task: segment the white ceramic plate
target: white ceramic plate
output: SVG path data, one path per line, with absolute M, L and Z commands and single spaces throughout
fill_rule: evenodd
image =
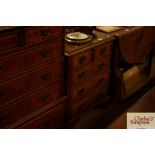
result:
M 84 33 L 80 32 L 75 32 L 71 33 L 69 33 L 65 36 L 69 39 L 74 40 L 81 40 L 88 39 L 88 35 Z

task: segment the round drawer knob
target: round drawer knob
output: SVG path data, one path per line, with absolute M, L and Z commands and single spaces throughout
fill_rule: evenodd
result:
M 105 64 L 103 63 L 98 65 L 100 66 L 98 67 L 100 71 L 101 70 L 104 68 Z
M 78 74 L 78 79 L 80 79 L 85 78 L 83 77 L 87 74 L 84 72 L 82 72 Z
M 42 52 L 41 51 L 41 56 L 44 57 L 48 57 L 48 56 L 51 52 L 53 50 L 50 49 L 48 49 L 46 50 Z
M 0 92 L 0 97 L 4 97 L 5 96 L 5 92 Z
M 45 30 L 41 30 L 40 33 L 42 36 L 47 36 L 49 33 L 49 29 L 43 29 Z
M 0 64 L 0 71 L 3 70 L 3 66 L 4 65 Z
M 43 128 L 53 128 L 51 127 L 55 124 L 55 120 L 51 118 L 50 120 L 43 124 Z
M 83 64 L 86 57 L 85 56 L 81 56 L 79 59 L 79 63 L 82 64 Z
M 79 90 L 78 93 L 79 96 L 84 94 L 85 93 L 85 89 L 83 88 Z
M 4 127 L 6 120 L 6 116 L 0 116 L 0 127 Z
M 42 101 L 47 102 L 49 99 L 50 95 L 46 94 L 48 95 L 45 95 L 41 97 Z
M 46 81 L 47 80 L 51 79 L 50 78 L 50 73 L 47 73 L 43 75 L 42 74 L 41 78 Z

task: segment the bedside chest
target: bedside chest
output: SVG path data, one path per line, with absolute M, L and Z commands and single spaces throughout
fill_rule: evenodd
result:
M 105 100 L 109 95 L 109 90 L 110 74 L 111 62 L 111 58 L 113 47 L 113 40 L 114 38 L 104 33 L 98 32 L 97 30 L 96 34 L 96 38 L 95 38 L 90 42 L 86 44 L 80 45 L 72 45 L 68 43 L 65 44 L 65 53 L 67 77 L 68 95 L 69 99 L 68 108 L 69 113 L 68 117 L 70 121 L 74 120 L 74 118 L 79 117 L 91 107 L 98 103 L 103 103 L 103 105 Z
M 64 128 L 64 123 L 65 107 L 66 101 L 64 85 L 64 31 L 63 27 L 49 26 L 39 26 L 35 27 L 31 26 L 32 27 L 0 27 L 0 128 Z

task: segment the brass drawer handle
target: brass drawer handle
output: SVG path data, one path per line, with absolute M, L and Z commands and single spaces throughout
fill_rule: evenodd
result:
M 54 125 L 55 121 L 55 120 L 51 118 L 50 120 L 43 124 L 43 128 L 50 128 Z
M 106 48 L 104 48 L 100 50 L 100 55 L 103 55 L 106 50 Z
M 81 112 L 83 110 L 84 106 L 83 104 L 79 105 L 77 108 L 78 112 Z
M 81 56 L 79 59 L 79 63 L 82 64 L 83 64 L 83 63 L 86 58 L 85 56 Z
M 0 126 L 4 126 L 6 121 L 6 116 L 0 116 Z
M 50 73 L 47 73 L 43 75 L 40 77 L 44 80 L 49 80 L 50 78 Z
M 84 72 L 82 72 L 78 74 L 78 78 L 79 80 L 83 78 L 85 78 L 83 77 L 87 74 Z
M 84 94 L 85 93 L 85 89 L 83 88 L 79 90 L 78 93 L 79 96 Z
M 104 96 L 103 92 L 100 92 L 97 96 L 95 102 L 100 102 L 101 98 Z
M 50 95 L 48 94 L 41 97 L 41 99 L 42 101 L 47 102 L 49 99 Z
M 101 70 L 104 68 L 105 64 L 103 62 L 101 65 L 100 63 L 98 67 L 100 71 Z
M 0 71 L 3 70 L 4 66 L 3 64 L 0 64 Z
M 97 85 L 102 85 L 104 81 L 104 78 L 100 78 L 102 79 L 99 79 L 97 83 L 99 84 Z
M 44 30 L 40 30 L 40 34 L 43 36 L 47 36 L 48 35 L 50 30 L 48 29 L 42 29 Z
M 48 56 L 51 52 L 53 50 L 50 49 L 48 49 L 46 50 L 42 52 L 41 51 L 41 56 L 44 57 L 48 57 Z
M 5 92 L 0 92 L 0 97 L 3 97 L 7 94 Z

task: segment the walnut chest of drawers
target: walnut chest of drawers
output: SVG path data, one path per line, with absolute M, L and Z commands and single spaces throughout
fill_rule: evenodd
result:
M 90 42 L 86 44 L 82 45 L 72 45 L 68 43 L 65 44 L 65 55 L 66 65 L 67 77 L 68 95 L 69 99 L 68 108 L 69 109 L 68 116 L 69 120 L 71 120 L 77 117 L 77 118 L 82 115 L 81 114 L 85 112 L 91 107 L 92 107 L 99 102 L 104 104 L 104 101 L 107 96 L 109 96 L 109 90 L 110 74 L 111 62 L 111 58 L 113 47 L 113 40 L 114 38 L 104 33 L 98 32 L 96 32 L 96 38 L 95 38 Z
M 31 26 L 32 27 L 0 27 L 0 128 L 64 128 L 64 123 L 65 107 L 66 101 L 64 85 L 64 31 L 63 27 L 49 26 L 39 26 L 35 27 Z

